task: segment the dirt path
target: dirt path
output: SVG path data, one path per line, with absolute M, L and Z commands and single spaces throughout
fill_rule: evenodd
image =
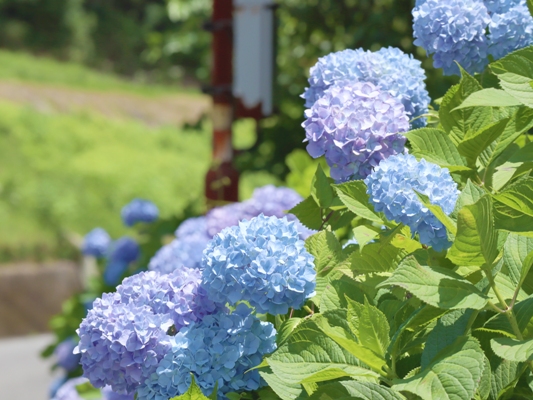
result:
M 181 94 L 156 96 L 151 97 L 121 92 L 100 92 L 66 88 L 30 83 L 0 81 L 0 100 L 7 100 L 24 104 L 28 104 L 44 112 L 54 111 L 59 112 L 67 112 L 85 110 L 91 110 L 113 118 L 127 117 L 139 120 L 151 126 L 170 125 L 180 126 L 186 123 L 193 124 L 197 122 L 202 115 L 208 113 L 210 105 L 209 98 L 205 96 Z

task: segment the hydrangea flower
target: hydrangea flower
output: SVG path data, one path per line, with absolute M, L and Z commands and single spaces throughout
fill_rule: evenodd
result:
M 516 2 L 505 1 L 507 7 L 501 4 L 496 9 L 499 11 L 493 13 L 489 25 L 490 34 L 489 35 L 489 51 L 495 59 L 501 58 L 515 50 L 523 48 L 533 43 L 533 19 L 524 0 L 515 5 Z
M 203 274 L 203 284 L 210 298 L 217 302 L 234 304 L 242 300 L 246 301 L 260 313 L 285 314 L 290 307 L 299 309 L 306 300 L 314 295 L 316 274 L 314 269 L 313 256 L 307 252 L 294 223 L 285 218 L 269 217 L 261 215 L 248 221 L 241 221 L 238 226 L 227 228 L 215 236 L 204 252 L 202 263 L 204 267 Z
M 381 91 L 372 83 L 356 82 L 331 86 L 320 99 L 314 103 L 311 109 L 305 110 L 306 119 L 302 125 L 306 132 L 307 150 L 311 156 L 315 158 L 325 155 L 327 163 L 331 168 L 331 175 L 336 181 L 341 182 L 356 179 L 364 179 L 376 165 L 391 155 L 403 152 L 406 139 L 401 133 L 409 130 L 409 122 L 403 106 L 401 102 L 389 94 Z
M 219 311 L 215 303 L 205 297 L 205 293 L 199 286 L 201 279 L 200 274 L 197 270 L 183 269 L 168 275 L 163 275 L 152 271 L 141 273 L 125 279 L 116 292 L 103 294 L 102 299 L 96 299 L 91 309 L 77 331 L 80 339 L 77 349 L 80 353 L 84 374 L 94 386 L 99 388 L 109 385 L 117 393 L 133 393 L 142 382 L 155 371 L 158 363 L 170 349 L 170 337 L 167 333 L 168 329 L 173 326 L 178 329 L 198 320 L 209 313 Z
M 134 400 L 134 394 L 121 394 L 114 392 L 108 385 L 101 390 L 102 398 L 102 400 Z
M 524 0 L 483 0 L 483 4 L 484 3 L 488 11 L 491 15 L 495 13 L 500 14 L 508 12 L 511 8 L 520 4 L 526 4 Z
M 249 391 L 258 389 L 263 383 L 257 370 L 248 371 L 261 363 L 264 355 L 271 353 L 276 349 L 276 332 L 272 324 L 261 321 L 251 313 L 251 309 L 240 303 L 232 314 L 220 313 L 207 316 L 200 322 L 183 329 L 172 339 L 172 349 L 162 360 L 156 370 L 138 390 L 139 399 L 148 400 L 168 399 L 186 392 L 191 384 L 191 373 L 194 373 L 195 380 L 206 396 L 210 395 L 217 383 L 219 399 L 225 399 L 224 393 L 238 391 Z
M 82 254 L 87 255 L 93 256 L 99 258 L 103 257 L 106 253 L 109 246 L 111 242 L 111 238 L 107 232 L 102 228 L 95 228 L 86 235 L 83 242 L 82 247 Z
M 482 0 L 427 0 L 423 2 L 418 2 L 412 13 L 414 18 L 413 25 L 415 45 L 423 47 L 428 54 L 433 54 L 434 67 L 443 69 L 445 75 L 459 74 L 459 70 L 455 62 L 456 60 L 468 73 L 482 72 L 488 63 L 488 40 L 485 34 L 486 29 L 490 21 L 489 13 Z
M 68 338 L 62 342 L 57 345 L 54 351 L 54 354 L 58 365 L 64 369 L 69 372 L 75 369 L 79 366 L 80 360 L 80 354 L 74 354 L 73 351 L 77 344 L 74 338 Z
M 56 391 L 55 395 L 51 400 L 84 400 L 78 393 L 76 387 L 83 384 L 87 383 L 87 379 L 81 377 L 79 378 L 75 378 L 68 380 Z
M 353 50 L 349 49 L 333 53 L 319 59 L 315 66 L 310 69 L 309 86 L 302 96 L 306 101 L 305 107 L 311 108 L 318 99 L 323 96 L 325 91 L 334 84 L 342 81 L 361 82 L 370 82 L 383 91 L 387 92 L 402 102 L 409 119 L 418 118 L 413 121 L 413 127 L 420 127 L 425 125 L 425 119 L 419 117 L 427 112 L 430 99 L 424 83 L 426 77 L 419 61 L 404 53 L 398 48 L 389 47 L 383 48 L 376 52 L 366 51 L 362 49 Z
M 225 228 L 237 225 L 239 221 L 247 217 L 247 215 L 242 203 L 232 203 L 227 205 L 211 209 L 206 215 L 207 234 L 212 237 L 221 231 Z
M 209 238 L 207 231 L 207 221 L 205 215 L 200 217 L 195 217 L 189 218 L 183 221 L 175 231 L 175 236 L 179 239 L 185 238 L 191 236 L 191 235 L 196 236 L 196 235 L 206 237 L 204 238 Z
M 122 208 L 121 212 L 121 216 L 124 224 L 128 226 L 132 226 L 139 222 L 151 223 L 157 219 L 159 215 L 159 211 L 156 205 L 149 201 L 141 199 L 134 199 L 129 203 Z
M 410 227 L 413 235 L 418 231 L 421 243 L 433 247 L 437 252 L 447 248 L 452 244 L 448 241 L 445 227 L 434 215 L 429 209 L 423 206 L 415 191 L 427 195 L 432 204 L 439 205 L 448 216 L 453 211 L 459 194 L 456 183 L 452 179 L 448 170 L 423 160 L 417 161 L 414 156 L 406 154 L 400 154 L 390 157 L 381 163 L 365 180 L 370 200 L 378 212 L 383 212 L 388 219 L 400 222 Z
M 106 267 L 103 276 L 104 280 L 107 285 L 113 286 L 119 283 L 121 278 L 128 268 L 129 264 L 137 260 L 140 255 L 140 248 L 138 244 L 134 239 L 127 237 L 122 237 L 110 245 Z

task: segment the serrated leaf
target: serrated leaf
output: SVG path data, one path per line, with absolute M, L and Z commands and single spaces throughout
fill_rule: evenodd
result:
M 355 338 L 350 334 L 345 319 L 346 314 L 344 310 L 344 322 L 339 318 L 335 321 L 346 326 L 331 327 L 327 322 L 327 316 L 332 314 L 321 314 L 316 317 L 323 326 L 319 329 L 315 321 L 307 321 L 298 328 L 282 346 L 266 359 L 273 373 L 284 382 L 291 384 L 298 384 L 308 378 L 314 376 L 323 371 L 328 371 L 332 369 L 341 370 L 352 376 L 359 376 L 376 377 L 376 374 L 362 366 L 360 361 L 351 353 L 325 333 L 323 329 L 329 330 L 330 335 L 337 337 L 343 337 L 347 343 L 352 343 L 356 346 Z M 365 349 L 367 353 L 371 351 Z
M 500 399 L 507 391 L 515 386 L 518 379 L 518 374 L 520 370 L 520 363 L 503 360 L 498 358 L 496 362 L 491 362 L 491 367 L 492 371 L 491 376 L 491 392 L 490 399 Z
M 311 194 L 314 199 L 319 206 L 325 209 L 331 206 L 332 203 L 335 196 L 332 186 L 331 186 L 334 181 L 330 178 L 326 176 L 320 164 L 318 164 L 316 172 L 311 185 Z
M 461 67 L 461 72 L 462 78 L 460 84 L 453 86 L 445 95 L 439 109 L 439 120 L 445 131 L 449 134 L 451 141 L 457 145 L 468 131 L 476 131 L 485 125 L 493 121 L 492 110 L 486 107 L 471 108 L 453 111 L 457 107 L 461 105 L 465 99 L 473 93 L 482 90 L 482 88 L 478 81 L 467 73 Z
M 318 305 L 315 301 L 316 297 L 311 300 L 319 306 L 322 312 L 329 310 L 334 310 L 340 308 L 346 308 L 347 304 L 344 293 L 350 293 L 358 297 L 357 300 L 363 301 L 363 297 L 365 293 L 365 286 L 360 282 L 358 282 L 351 278 L 345 275 L 342 275 L 338 278 L 327 282 L 323 290 Z M 318 289 L 316 293 L 320 293 Z
M 442 209 L 439 205 L 432 204 L 428 196 L 422 193 L 415 191 L 416 194 L 424 206 L 430 210 L 433 214 L 446 228 L 448 232 L 455 236 L 457 232 L 457 228 L 455 223 Z
M 314 230 L 318 230 L 322 227 L 321 208 L 317 203 L 312 196 L 309 196 L 290 210 L 289 212 L 295 215 L 302 224 L 309 228 Z
M 341 369 L 335 368 L 328 368 L 306 378 L 300 382 L 303 384 L 316 383 L 328 381 L 346 377 L 350 377 L 354 379 L 369 380 L 377 382 L 378 375 L 370 370 L 363 368 L 360 369 L 360 375 L 356 376 L 353 373 L 351 374 Z
M 288 383 L 283 380 L 278 376 L 273 373 L 270 367 L 263 369 L 259 371 L 260 376 L 264 379 L 272 390 L 283 400 L 291 400 L 300 399 L 303 393 L 303 389 L 301 385 L 297 383 Z
M 497 122 L 484 126 L 480 129 L 476 131 L 467 131 L 463 138 L 458 144 L 458 150 L 461 155 L 465 157 L 469 166 L 475 167 L 476 161 L 480 154 L 495 140 L 502 135 L 510 119 L 503 119 Z
M 333 186 L 344 205 L 355 214 L 362 217 L 375 222 L 383 223 L 382 218 L 376 213 L 369 200 L 366 186 L 363 181 L 352 181 Z
M 474 204 L 484 196 L 488 193 L 483 189 L 471 182 L 471 180 L 468 180 L 464 188 L 459 195 L 456 204 L 454 211 L 451 215 L 456 217 L 458 213 L 463 207 Z
M 393 389 L 399 391 L 406 391 L 417 395 L 424 399 L 440 399 L 469 400 L 473 397 L 481 377 L 484 366 L 484 354 L 476 340 L 465 338 L 461 338 L 452 345 L 448 347 L 438 355 L 437 359 L 425 369 L 413 377 L 402 381 L 395 381 Z
M 393 275 L 377 287 L 383 287 L 393 285 L 399 286 L 405 289 L 424 302 L 438 308 L 449 309 L 458 309 L 465 308 L 482 309 L 487 303 L 488 297 L 478 290 L 471 283 L 449 270 L 444 268 L 425 266 L 421 266 L 413 256 L 407 256 L 394 272 Z
M 360 250 L 362 250 L 368 243 L 373 241 L 379 234 L 375 229 L 372 229 L 364 225 L 359 225 L 352 230 L 355 241 L 356 240 Z
M 499 194 L 494 195 L 495 200 L 504 204 L 512 209 L 520 212 L 529 216 L 533 216 L 533 178 L 527 178 L 513 185 L 507 190 Z
M 453 111 L 471 107 L 509 107 L 521 105 L 521 102 L 503 90 L 492 88 L 488 88 L 473 93 L 466 98 L 461 105 L 452 110 Z
M 457 224 L 457 233 L 454 243 L 448 252 L 447 257 L 453 262 L 458 265 L 465 266 L 481 266 L 485 263 L 491 265 L 498 255 L 497 241 L 498 239 L 497 232 L 494 228 L 494 220 L 492 210 L 492 203 L 489 196 L 485 196 L 472 205 L 463 207 L 458 213 Z
M 368 303 L 366 297 L 364 304 L 354 301 L 347 297 L 348 307 L 348 321 L 351 327 L 355 328 L 354 333 L 357 337 L 362 345 L 367 347 L 384 359 L 390 342 L 389 335 L 390 328 L 386 316 L 377 308 Z M 356 320 L 356 324 L 351 322 Z
M 369 382 L 344 381 L 327 384 L 319 387 L 317 391 L 308 400 L 403 400 L 406 398 L 398 393 L 384 386 Z
M 486 356 L 484 358 L 484 364 L 483 373 L 479 385 L 477 389 L 477 394 L 481 400 L 486 400 L 489 398 L 491 389 L 491 371 L 490 362 Z
M 491 71 L 499 78 L 501 87 L 510 95 L 518 100 L 523 104 L 533 108 L 533 87 L 530 85 L 533 80 L 533 47 L 527 47 L 514 52 L 490 64 Z
M 386 272 L 394 270 L 399 263 L 407 253 L 404 249 L 396 247 L 391 244 L 381 243 L 370 243 L 361 250 L 361 252 L 354 252 L 349 258 L 350 268 L 358 273 L 375 272 Z
M 342 247 L 336 237 L 335 234 L 329 231 L 322 231 L 313 235 L 306 239 L 305 246 L 309 253 L 314 256 L 314 262 L 317 275 L 322 276 L 328 275 L 344 258 L 342 251 Z
M 295 329 L 304 321 L 302 318 L 290 318 L 285 321 L 282 324 L 277 330 L 277 334 L 276 339 L 278 347 L 282 345 L 290 336 Z
M 453 344 L 457 338 L 465 335 L 469 320 L 472 314 L 472 310 L 463 310 L 455 310 L 441 317 L 427 338 L 421 360 L 421 366 L 423 370 L 425 368 L 430 364 L 440 351 Z
M 411 153 L 418 159 L 423 158 L 427 161 L 449 169 L 451 172 L 469 170 L 465 161 L 456 147 L 445 132 L 439 129 L 429 128 L 423 128 L 408 132 L 405 135 L 412 147 Z
M 518 362 L 523 362 L 533 360 L 533 339 L 527 340 L 520 340 L 504 337 L 506 338 L 497 338 L 491 340 L 491 347 L 495 354 L 506 360 Z
M 174 397 L 170 400 L 210 400 L 210 398 L 205 396 L 201 390 L 196 384 L 194 376 L 191 373 L 191 385 L 190 385 L 188 390 L 182 395 Z

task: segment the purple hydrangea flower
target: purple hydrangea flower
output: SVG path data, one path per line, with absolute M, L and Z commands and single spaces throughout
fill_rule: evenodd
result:
M 101 390 L 102 396 L 102 400 L 134 400 L 134 394 L 121 394 L 114 392 L 108 385 Z
M 76 389 L 77 386 L 87 383 L 87 378 L 74 378 L 66 381 L 57 391 L 52 399 L 53 400 L 84 400 L 78 393 Z
M 108 385 L 119 394 L 133 393 L 142 382 L 154 372 L 159 362 L 170 349 L 170 337 L 167 333 L 168 329 L 173 326 L 178 329 L 198 320 L 207 314 L 218 311 L 217 305 L 208 299 L 203 291 L 199 286 L 201 279 L 199 271 L 184 268 L 166 276 L 152 271 L 140 273 L 124 280 L 115 293 L 107 293 L 93 303 L 93 307 L 82 322 L 77 332 L 80 338 L 77 351 L 81 353 L 81 362 L 85 375 L 95 387 L 101 388 Z
M 110 286 L 114 286 L 120 282 L 120 280 L 128 268 L 129 264 L 137 260 L 140 255 L 140 248 L 138 244 L 134 239 L 127 237 L 123 237 L 112 243 L 109 247 L 108 257 L 106 267 L 104 271 L 103 278 L 105 283 Z
M 73 351 L 77 344 L 74 338 L 68 338 L 62 342 L 57 345 L 54 351 L 54 354 L 57 361 L 57 364 L 68 372 L 72 371 L 78 367 L 80 362 L 80 354 L 74 354 Z
M 215 236 L 204 252 L 203 265 L 203 284 L 209 297 L 217 302 L 235 304 L 240 301 L 246 301 L 260 313 L 281 314 L 287 313 L 289 308 L 301 308 L 306 300 L 314 295 L 316 273 L 314 269 L 313 256 L 307 252 L 294 223 L 285 218 L 267 217 L 261 215 L 248 221 L 241 221 L 238 226 L 227 228 Z
M 438 251 L 448 248 L 451 244 L 447 238 L 446 228 L 419 199 L 415 191 L 427 195 L 432 204 L 439 205 L 448 216 L 453 211 L 459 194 L 456 183 L 452 179 L 448 170 L 428 162 L 423 159 L 418 162 L 413 155 L 400 154 L 390 157 L 381 163 L 365 180 L 370 200 L 378 212 L 383 212 L 388 219 L 402 223 L 410 227 L 413 234 L 418 232 L 421 243 L 432 247 Z
M 328 89 L 323 96 L 306 112 L 306 121 L 302 124 L 306 132 L 307 150 L 311 156 L 315 158 L 325 155 L 327 163 L 331 168 L 331 176 L 339 182 L 357 179 L 363 179 L 383 160 L 392 155 L 403 152 L 406 139 L 401 133 L 409 130 L 409 123 L 403 106 L 401 102 L 387 93 L 381 91 L 371 83 L 355 82 L 335 85 Z
M 149 201 L 141 199 L 134 199 L 129 203 L 122 208 L 121 212 L 121 216 L 124 224 L 128 226 L 132 226 L 137 223 L 140 222 L 150 223 L 156 220 L 159 216 L 159 211 L 156 205 Z
M 398 48 L 389 47 L 383 48 L 376 52 L 366 51 L 362 49 L 353 50 L 349 49 L 329 54 L 319 59 L 315 66 L 311 68 L 309 82 L 310 86 L 302 96 L 306 101 L 306 107 L 310 109 L 318 99 L 323 96 L 325 91 L 334 84 L 345 81 L 356 82 L 369 82 L 375 85 L 381 90 L 390 94 L 402 102 L 409 119 L 414 119 L 413 126 L 420 127 L 425 125 L 425 119 L 419 117 L 427 112 L 430 99 L 424 83 L 426 77 L 419 61 L 404 53 Z
M 237 225 L 240 221 L 248 216 L 243 206 L 243 203 L 232 203 L 227 205 L 211 209 L 206 216 L 207 234 L 212 237 L 221 231 L 225 228 Z
M 104 229 L 100 228 L 95 228 L 86 235 L 83 242 L 82 249 L 82 253 L 85 255 L 89 255 L 98 258 L 104 257 L 111 242 L 111 239 L 109 235 Z
M 490 21 L 489 13 L 482 0 L 427 0 L 423 2 L 418 2 L 412 13 L 414 18 L 413 27 L 415 39 L 414 44 L 424 48 L 428 54 L 433 54 L 434 67 L 443 69 L 445 75 L 459 74 L 459 69 L 454 62 L 458 62 L 468 73 L 482 72 L 488 63 L 488 40 L 485 34 L 486 29 Z
M 189 218 L 183 221 L 176 230 L 175 235 L 178 239 L 185 238 L 191 236 L 202 236 L 206 238 L 210 237 L 207 232 L 207 221 L 205 216 L 201 216 L 199 217 L 195 217 Z
M 276 349 L 276 332 L 272 324 L 261 321 L 251 313 L 251 309 L 240 303 L 232 314 L 220 313 L 207 316 L 201 321 L 181 330 L 172 340 L 172 349 L 161 361 L 156 370 L 139 389 L 138 394 L 139 398 L 145 400 L 168 399 L 186 392 L 191 383 L 191 372 L 194 376 L 196 382 L 206 395 L 210 395 L 218 383 L 218 399 L 226 399 L 225 393 L 256 390 L 264 384 L 257 370 L 248 371 L 261 363 L 264 355 L 269 354 Z
M 484 3 L 488 11 L 491 15 L 495 13 L 500 14 L 508 12 L 512 8 L 520 4 L 526 4 L 524 0 L 483 0 L 483 4 Z

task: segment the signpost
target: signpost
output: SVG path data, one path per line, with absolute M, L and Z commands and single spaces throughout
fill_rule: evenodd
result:
M 232 125 L 235 118 L 252 117 L 258 120 L 272 114 L 272 94 L 274 63 L 274 2 L 270 0 L 214 0 L 212 21 L 205 26 L 213 33 L 212 51 L 213 59 L 211 85 L 207 90 L 213 97 L 212 119 L 213 123 L 213 142 L 212 165 L 206 176 L 205 185 L 205 194 L 210 206 L 218 203 L 238 201 L 238 188 L 239 172 L 233 167 Z

